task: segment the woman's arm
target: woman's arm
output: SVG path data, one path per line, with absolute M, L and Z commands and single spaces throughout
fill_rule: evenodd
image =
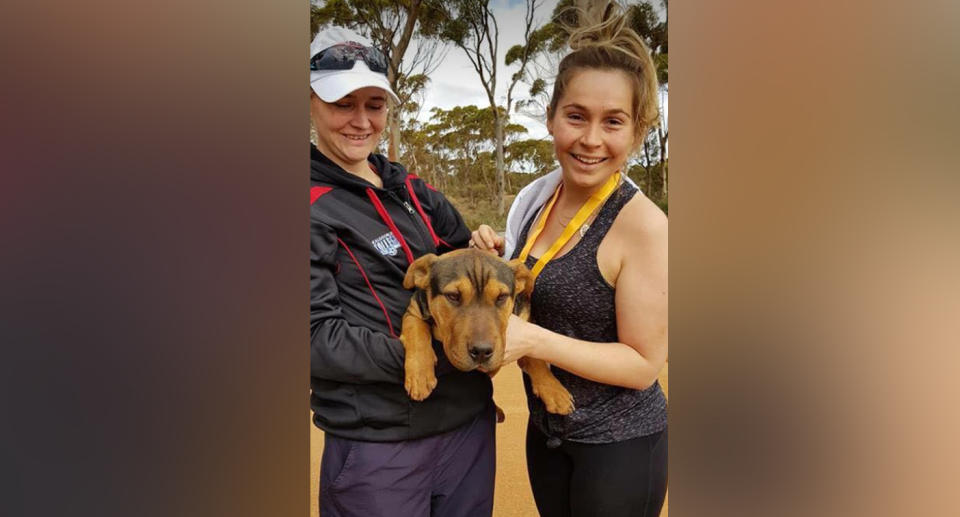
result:
M 616 281 L 616 310 L 619 342 L 599 343 L 570 338 L 512 316 L 507 333 L 506 362 L 525 356 L 541 359 L 579 376 L 598 382 L 636 389 L 645 389 L 654 383 L 667 359 L 667 219 L 654 205 L 652 210 L 641 203 L 629 213 L 622 213 L 625 224 L 619 234 L 624 235 L 620 271 Z
M 400 341 L 383 333 L 367 328 L 350 324 L 343 316 L 334 271 L 335 267 L 334 258 L 338 245 L 336 234 L 323 224 L 314 221 L 311 225 L 311 293 L 310 297 L 311 363 L 311 376 L 324 379 L 357 384 L 377 382 L 403 383 L 404 350 Z

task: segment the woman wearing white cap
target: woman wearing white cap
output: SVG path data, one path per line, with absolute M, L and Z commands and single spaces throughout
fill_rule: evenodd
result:
M 495 419 L 490 378 L 481 372 L 462 372 L 452 367 L 443 353 L 437 353 L 438 386 L 423 402 L 411 401 L 403 386 L 404 352 L 399 336 L 401 319 L 412 294 L 401 286 L 406 270 L 417 257 L 467 246 L 471 234 L 457 211 L 440 192 L 381 155 L 374 153 L 387 120 L 388 100 L 398 101 L 387 80 L 387 57 L 357 34 L 338 27 L 321 31 L 312 42 L 310 55 L 311 119 L 317 134 L 317 145 L 311 145 L 311 399 L 314 424 L 326 432 L 320 476 L 320 511 L 323 516 L 475 516 L 492 514 L 495 453 L 494 435 Z

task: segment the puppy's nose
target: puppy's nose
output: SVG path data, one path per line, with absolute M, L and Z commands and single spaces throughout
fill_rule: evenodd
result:
M 468 350 L 470 357 L 475 361 L 479 363 L 485 361 L 491 357 L 493 353 L 493 348 L 490 344 L 482 344 L 471 345 Z

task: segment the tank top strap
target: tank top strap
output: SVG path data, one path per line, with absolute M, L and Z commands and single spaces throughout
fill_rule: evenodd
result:
M 622 208 L 628 203 L 639 190 L 628 183 L 623 182 L 618 188 L 605 202 L 597 216 L 590 225 L 580 243 L 575 249 L 583 253 L 594 254 Z

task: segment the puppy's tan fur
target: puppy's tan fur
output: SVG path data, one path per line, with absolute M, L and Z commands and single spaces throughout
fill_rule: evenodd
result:
M 431 335 L 440 341 L 452 366 L 464 371 L 478 369 L 493 375 L 499 370 L 503 357 L 507 324 L 511 313 L 528 320 L 530 312 L 529 302 L 533 284 L 529 271 L 521 261 L 515 260 L 508 263 L 488 253 L 473 249 L 462 249 L 439 256 L 429 254 L 419 258 L 410 265 L 404 280 L 404 288 L 416 290 L 403 318 L 401 337 L 405 350 L 405 387 L 412 400 L 425 400 L 436 386 L 435 366 L 437 359 L 431 344 Z M 574 410 L 572 396 L 554 376 L 546 362 L 524 357 L 517 362 L 530 377 L 534 393 L 543 400 L 549 413 L 568 414 Z M 470 353 L 471 349 L 488 351 L 490 355 Z

